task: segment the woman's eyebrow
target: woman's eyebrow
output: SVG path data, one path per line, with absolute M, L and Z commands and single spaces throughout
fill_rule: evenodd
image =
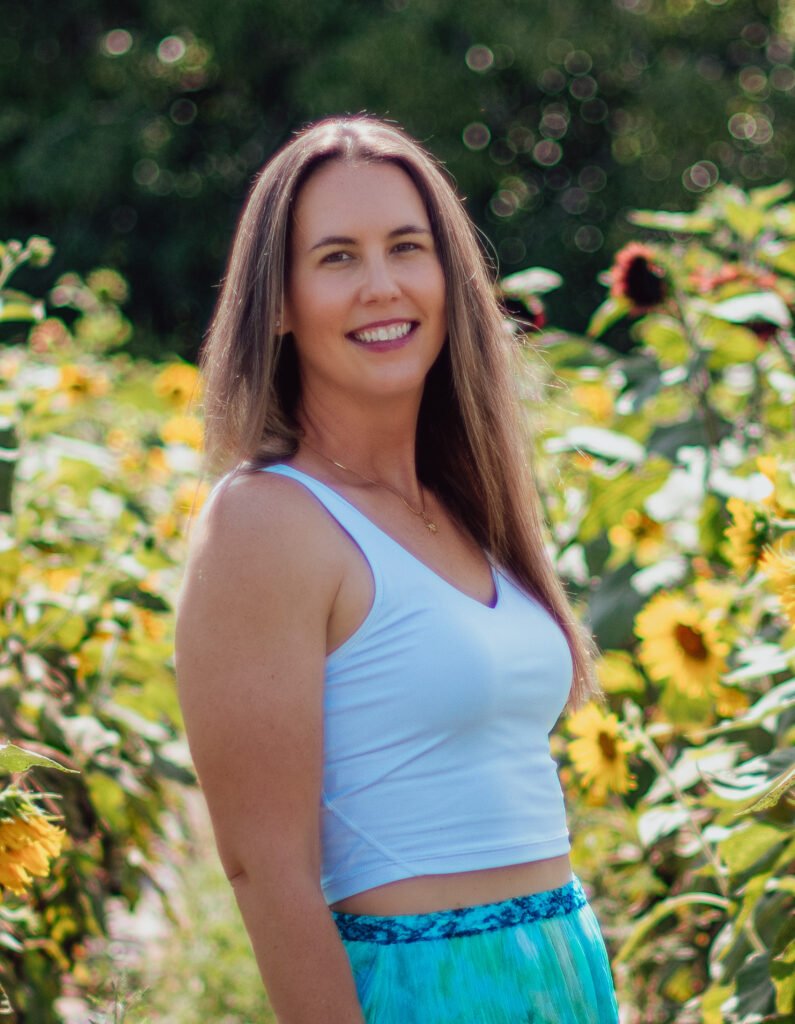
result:
M 313 251 L 326 246 L 337 245 L 355 245 L 357 240 L 349 236 L 333 235 L 331 236 L 325 236 L 312 246 L 309 251 Z M 390 238 L 408 234 L 431 234 L 430 230 L 419 226 L 407 224 L 394 229 L 388 233 L 387 237 Z

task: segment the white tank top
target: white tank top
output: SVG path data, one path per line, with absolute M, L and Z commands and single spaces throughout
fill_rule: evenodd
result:
M 355 542 L 369 564 L 374 583 L 374 601 L 363 623 L 326 661 L 324 699 L 324 770 L 320 811 L 322 846 L 322 888 L 328 904 L 379 885 L 412 876 L 484 869 L 538 860 L 570 851 L 563 795 L 549 746 L 549 733 L 565 705 L 571 685 L 573 665 L 566 636 L 547 610 L 500 569 L 492 567 L 496 599 L 492 607 L 471 598 L 429 568 L 330 487 L 303 472 L 282 464 L 264 469 L 293 479 L 305 486 Z

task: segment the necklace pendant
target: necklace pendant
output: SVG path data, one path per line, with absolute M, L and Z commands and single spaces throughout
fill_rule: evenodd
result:
M 438 532 L 438 528 L 436 524 L 430 520 L 424 519 L 425 524 L 427 528 L 430 532 L 434 534 Z

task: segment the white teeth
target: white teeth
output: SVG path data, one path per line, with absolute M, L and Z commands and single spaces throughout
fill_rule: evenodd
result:
M 371 330 L 366 330 L 354 333 L 353 337 L 358 341 L 366 343 L 379 342 L 384 342 L 398 339 L 407 335 L 412 328 L 412 323 L 407 322 L 400 324 L 396 324 Z

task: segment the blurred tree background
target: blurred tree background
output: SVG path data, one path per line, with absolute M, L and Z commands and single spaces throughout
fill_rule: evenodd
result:
M 795 159 L 793 118 L 795 5 L 791 0 L 557 0 L 230 0 L 142 0 L 138 2 L 3 0 L 0 22 L 0 160 L 0 216 L 6 238 L 46 233 L 58 252 L 48 272 L 52 281 L 67 268 L 79 272 L 103 264 L 120 270 L 132 285 L 128 315 L 137 328 L 128 350 L 145 357 L 197 356 L 241 203 L 259 166 L 302 123 L 325 114 L 365 110 L 397 119 L 448 164 L 478 223 L 494 247 L 503 275 L 536 263 L 558 270 L 569 286 L 549 300 L 552 321 L 580 331 L 603 295 L 595 277 L 631 233 L 622 213 L 630 208 L 689 209 L 719 179 L 747 187 L 777 182 Z

